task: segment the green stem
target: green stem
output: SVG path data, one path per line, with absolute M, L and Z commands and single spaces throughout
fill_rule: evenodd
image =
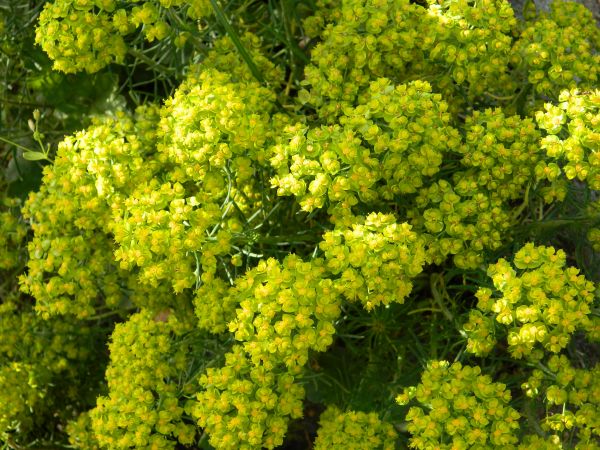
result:
M 0 137 L 0 141 L 4 142 L 10 145 L 12 145 L 24 151 L 31 152 L 32 152 L 32 150 L 6 138 Z
M 244 61 L 245 61 L 254 77 L 261 83 L 265 83 L 265 80 L 255 64 L 251 56 L 243 45 L 236 31 L 231 25 L 216 0 L 210 0 L 213 10 L 218 21 L 224 28 Z

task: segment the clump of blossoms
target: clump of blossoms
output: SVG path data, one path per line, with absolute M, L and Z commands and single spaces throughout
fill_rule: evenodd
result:
M 97 118 L 89 128 L 67 137 L 59 144 L 54 163 L 44 168 L 44 175 L 40 191 L 31 194 L 22 211 L 23 216 L 28 219 L 34 235 L 28 246 L 28 272 L 21 277 L 22 291 L 36 298 L 36 311 L 46 317 L 58 314 L 72 314 L 82 318 L 92 316 L 98 307 L 117 308 L 123 299 L 122 287 L 131 285 L 135 276 L 120 270 L 113 260 L 113 249 L 111 203 L 121 206 L 121 200 L 132 187 L 129 182 L 139 183 L 152 175 L 153 164 L 146 158 L 154 149 L 153 135 L 147 129 L 156 126 L 157 116 L 154 108 L 140 108 L 135 116 L 119 112 L 114 116 Z
M 212 9 L 209 0 L 156 0 L 146 1 L 140 4 L 138 0 L 117 1 L 113 0 L 56 0 L 46 3 L 40 15 L 36 32 L 36 41 L 53 61 L 55 70 L 70 73 L 82 71 L 94 73 L 113 63 L 122 64 L 130 48 L 125 39 L 139 28 L 146 41 L 162 40 L 171 36 L 179 46 L 189 38 L 189 32 L 183 30 L 180 23 L 188 18 L 195 20 L 211 15 Z M 172 16 L 181 16 L 176 20 Z M 165 11 L 172 8 L 169 14 Z
M 398 435 L 391 424 L 381 420 L 375 412 L 368 413 L 357 411 L 342 411 L 334 406 L 329 406 L 321 415 L 319 421 L 319 427 L 314 445 L 315 450 L 360 450 L 364 449 L 383 450 L 392 450 L 396 448 L 395 442 Z
M 495 382 L 487 375 L 482 375 L 479 367 L 464 366 L 457 362 L 451 364 L 446 361 L 432 361 L 423 373 L 420 384 L 415 387 L 406 388 L 402 394 L 397 397 L 397 402 L 403 405 L 415 400 L 419 406 L 412 406 L 407 414 L 408 430 L 411 435 L 410 446 L 418 449 L 439 448 L 443 449 L 479 447 L 484 448 L 509 448 L 517 443 L 515 432 L 519 427 L 518 421 L 520 417 L 519 413 L 509 405 L 511 395 L 504 384 Z
M 229 329 L 240 344 L 236 344 L 227 356 L 224 367 L 210 369 L 199 379 L 203 389 L 198 395 L 198 402 L 194 411 L 200 425 L 208 431 L 211 445 L 224 449 L 252 448 L 261 447 L 272 449 L 282 443 L 289 419 L 301 417 L 304 388 L 297 382 L 301 379 L 303 366 L 308 362 L 309 351 L 325 351 L 332 341 L 335 328 L 333 323 L 340 314 L 340 300 L 322 260 L 316 259 L 306 262 L 294 255 L 289 255 L 280 263 L 273 259 L 264 260 L 238 280 L 226 295 L 236 300 L 225 299 L 225 303 L 238 303 L 235 317 L 229 324 Z M 202 307 L 196 314 L 202 317 Z
M 541 146 L 545 151 L 548 157 L 548 161 L 541 161 L 536 169 L 537 176 L 552 181 L 562 174 L 569 180 L 577 179 L 585 182 L 592 190 L 600 190 L 600 90 L 586 91 L 574 89 L 561 92 L 558 104 L 546 103 L 543 111 L 538 111 L 535 116 L 538 126 L 545 131 L 545 135 L 541 140 Z
M 193 444 L 196 436 L 196 426 L 184 418 L 184 396 L 192 394 L 198 388 L 194 380 L 186 381 L 181 375 L 190 368 L 190 346 L 183 341 L 184 336 L 192 329 L 192 324 L 167 310 L 157 314 L 148 310 L 143 310 L 129 317 L 128 321 L 115 327 L 110 345 L 110 363 L 106 371 L 108 394 L 97 398 L 97 405 L 89 414 L 95 437 L 101 447 L 110 449 L 149 448 L 175 448 L 178 442 L 185 445 Z
M 253 212 L 256 197 L 254 184 L 267 141 L 271 136 L 270 113 L 274 106 L 274 93 L 253 80 L 243 81 L 247 78 L 242 71 L 239 76 L 204 66 L 191 69 L 186 79 L 161 110 L 158 131 L 157 157 L 161 162 L 160 169 L 153 179 L 139 185 L 124 202 L 125 207 L 115 211 L 115 239 L 118 245 L 115 256 L 124 270 L 140 266 L 140 281 L 155 286 L 168 278 L 176 293 L 195 286 L 201 281 L 208 282 L 216 275 L 217 257 L 230 253 L 232 235 L 241 231 L 245 223 L 245 214 Z
M 455 149 L 462 155 L 461 164 L 472 169 L 469 174 L 472 174 L 480 188 L 493 194 L 503 201 L 518 199 L 523 195 L 523 190 L 533 181 L 536 165 L 541 159 L 539 147 L 540 133 L 532 119 L 506 115 L 501 108 L 495 108 L 482 111 L 475 111 L 465 120 L 465 144 Z
M 85 70 L 89 73 L 93 73 L 114 62 L 123 63 L 128 48 L 119 30 L 118 21 L 114 21 L 111 13 L 115 7 L 115 1 L 107 0 L 103 2 L 67 0 L 57 0 L 45 4 L 39 18 L 38 27 L 36 31 L 36 41 L 54 62 L 54 69 L 69 73 Z
M 441 264 L 448 256 L 453 255 L 453 260 L 458 268 L 476 268 L 483 260 L 482 250 L 493 250 L 501 247 L 513 221 L 508 207 L 500 198 L 479 186 L 480 179 L 475 171 L 455 172 L 453 184 L 443 179 L 426 187 L 422 188 L 416 198 L 415 207 L 408 212 L 409 222 L 426 240 L 427 258 L 437 264 Z
M 511 93 L 515 86 L 508 69 L 512 39 L 511 35 L 517 24 L 512 7 L 507 0 L 491 0 L 480 2 L 469 0 L 428 0 L 429 5 L 425 16 L 418 26 L 420 39 L 419 44 L 424 59 L 413 68 L 415 74 L 430 73 L 439 79 L 438 84 L 443 92 L 450 98 L 456 96 L 455 89 L 472 100 L 486 93 L 499 94 Z
M 556 251 L 553 247 L 536 246 L 529 242 L 514 255 L 514 267 L 503 258 L 488 267 L 488 275 L 493 281 L 494 289 L 480 288 L 475 295 L 478 299 L 477 309 L 470 311 L 469 320 L 464 326 L 468 339 L 467 351 L 480 355 L 489 353 L 500 336 L 505 334 L 510 354 L 515 358 L 541 359 L 545 352 L 558 353 L 567 346 L 573 334 L 579 330 L 584 331 L 591 327 L 590 313 L 596 287 L 573 267 L 566 267 L 566 254 L 561 250 Z
M 407 63 L 414 59 L 419 36 L 417 25 L 419 18 L 426 12 L 423 8 L 406 0 L 344 0 L 340 3 L 333 2 L 325 6 L 334 10 L 320 16 L 335 21 L 326 25 L 321 34 L 322 41 L 311 51 L 311 64 L 306 66 L 303 84 L 309 88 L 301 92 L 300 97 L 301 102 L 307 102 L 317 109 L 320 118 L 331 121 L 343 114 L 346 108 L 354 106 L 360 94 L 367 89 L 372 80 L 382 77 L 401 79 Z
M 600 62 L 598 33 L 592 13 L 582 5 L 557 0 L 552 3 L 552 10 L 550 14 L 542 13 L 533 21 L 527 23 L 526 27 L 520 34 L 513 47 L 511 59 L 524 74 L 536 92 L 556 99 L 562 90 L 578 87 L 582 89 L 593 88 L 598 81 Z
M 270 181 L 280 195 L 295 195 L 304 210 L 309 211 L 323 207 L 327 201 L 340 213 L 360 202 L 371 203 L 380 198 L 391 199 L 396 195 L 416 192 L 427 179 L 438 172 L 445 154 L 454 146 L 460 144 L 459 132 L 450 126 L 450 115 L 447 111 L 448 107 L 438 94 L 432 93 L 430 84 L 418 80 L 405 85 L 394 86 L 389 79 L 379 79 L 371 84 L 360 97 L 359 106 L 345 109 L 337 124 L 313 129 L 300 124 L 287 127 L 284 132 L 289 142 L 273 146 L 270 161 L 277 174 Z
M 390 214 L 373 213 L 363 219 L 357 218 L 350 224 L 341 226 L 323 235 L 323 240 L 319 245 L 324 254 L 327 269 L 334 277 L 334 288 L 348 300 L 360 302 L 368 310 L 393 302 L 402 303 L 412 290 L 411 279 L 420 274 L 426 261 L 424 241 L 407 223 L 397 223 L 395 217 Z
M 197 396 L 197 402 L 191 413 L 198 419 L 198 424 L 208 432 L 210 444 L 219 449 L 228 450 L 263 448 L 272 449 L 282 444 L 288 425 L 289 420 L 301 417 L 303 413 L 304 388 L 298 382 L 299 375 L 295 375 L 281 365 L 273 366 L 256 365 L 241 345 L 234 345 L 232 351 L 225 355 L 225 365 L 220 368 L 209 368 L 205 374 L 200 377 L 199 382 L 202 389 Z
M 236 340 L 241 342 L 253 364 L 267 368 L 280 364 L 284 365 L 293 373 L 298 373 L 307 362 L 309 350 L 324 351 L 331 344 L 334 331 L 333 323 L 340 314 L 339 298 L 332 280 L 326 278 L 328 269 L 322 259 L 303 261 L 295 255 L 288 255 L 281 264 L 273 259 L 263 260 L 253 269 L 237 280 L 229 295 L 235 299 L 238 306 L 235 317 L 229 324 L 229 331 L 233 333 Z
M 553 435 L 554 440 L 567 446 L 568 441 L 577 442 L 577 448 L 596 448 L 600 432 L 600 363 L 589 369 L 582 369 L 574 368 L 568 358 L 564 355 L 552 355 L 546 363 L 533 371 L 527 382 L 523 383 L 522 387 L 527 396 L 533 398 L 538 404 L 542 404 L 546 412 L 545 417 L 540 423 L 543 430 Z

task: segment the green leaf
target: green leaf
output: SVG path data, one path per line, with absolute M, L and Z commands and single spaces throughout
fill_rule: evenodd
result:
M 31 161 L 48 160 L 47 155 L 41 152 L 28 151 L 23 153 L 23 158 L 27 160 Z

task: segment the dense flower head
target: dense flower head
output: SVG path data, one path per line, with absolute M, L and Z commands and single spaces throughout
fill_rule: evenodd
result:
M 593 87 L 598 80 L 600 63 L 598 52 L 599 34 L 590 11 L 581 5 L 557 0 L 552 3 L 551 13 L 541 13 L 535 20 L 528 22 L 526 28 L 521 32 L 512 49 L 512 60 L 526 75 L 528 82 L 534 87 L 535 91 L 555 99 L 563 89 L 571 89 L 577 87 L 584 89 Z
M 534 170 L 541 157 L 539 147 L 540 133 L 532 119 L 515 116 L 506 116 L 501 108 L 476 111 L 466 118 L 465 129 L 466 134 L 465 145 L 456 149 L 463 155 L 461 162 L 464 166 L 475 168 L 475 175 L 478 186 L 494 194 L 503 200 L 520 198 L 523 194 L 523 189 L 534 179 Z
M 536 172 L 539 178 L 544 178 L 552 180 L 563 174 L 569 180 L 577 179 L 585 182 L 591 189 L 600 190 L 600 90 L 584 91 L 577 89 L 561 91 L 558 104 L 546 103 L 543 111 L 538 111 L 535 116 L 538 126 L 545 132 L 545 136 L 541 140 L 541 147 L 546 152 L 548 159 L 539 163 Z
M 36 310 L 45 316 L 60 314 L 74 314 L 81 318 L 92 316 L 98 306 L 118 307 L 123 298 L 122 286 L 132 286 L 131 278 L 135 276 L 120 270 L 113 258 L 112 217 L 111 206 L 118 208 L 133 185 L 152 176 L 154 164 L 146 158 L 154 149 L 152 128 L 156 126 L 157 116 L 155 107 L 139 108 L 135 116 L 119 111 L 113 116 L 96 118 L 89 128 L 67 137 L 59 144 L 54 163 L 45 167 L 42 186 L 38 192 L 31 193 L 22 211 L 24 217 L 29 220 L 34 236 L 28 244 L 28 273 L 22 276 L 22 290 L 36 298 Z
M 304 261 L 294 255 L 288 255 L 281 264 L 274 259 L 260 261 L 258 265 L 236 281 L 234 287 L 228 294 L 239 305 L 236 311 L 236 316 L 229 324 L 229 329 L 237 341 L 241 341 L 253 364 L 267 368 L 282 364 L 293 373 L 297 373 L 306 364 L 310 350 L 323 351 L 331 344 L 335 330 L 333 323 L 340 314 L 339 296 L 331 279 L 326 278 L 328 273 L 323 260 L 319 259 Z M 226 298 L 224 304 L 232 301 Z
M 512 39 L 511 34 L 516 29 L 516 21 L 512 7 L 507 0 L 489 0 L 483 1 L 461 0 L 428 0 L 429 5 L 426 16 L 419 24 L 420 46 L 422 47 L 423 61 L 413 69 L 418 73 L 429 72 L 440 80 L 438 83 L 442 91 L 453 97 L 453 86 L 457 86 L 471 99 L 478 97 L 490 92 L 497 94 L 510 93 L 515 87 L 508 70 Z
M 515 432 L 519 427 L 518 421 L 520 417 L 519 413 L 509 405 L 511 395 L 504 384 L 493 382 L 490 376 L 481 374 L 481 370 L 478 366 L 470 367 L 457 362 L 451 364 L 446 361 L 432 361 L 422 375 L 419 386 L 407 388 L 397 398 L 397 403 L 406 404 L 414 399 L 420 406 L 412 406 L 407 414 L 408 430 L 411 435 L 410 446 L 417 449 L 438 448 L 446 449 L 459 448 L 509 448 L 517 442 Z
M 36 36 L 36 41 L 54 62 L 54 69 L 69 73 L 83 71 L 93 73 L 114 62 L 123 63 L 127 50 L 127 46 L 109 11 L 114 8 L 114 1 L 105 2 L 109 8 L 101 8 L 95 12 L 95 2 L 89 1 L 65 0 L 57 0 L 45 4 L 40 16 Z
M 263 448 L 272 449 L 282 444 L 290 419 L 302 417 L 302 401 L 304 397 L 304 388 L 297 381 L 298 376 L 292 374 L 283 367 L 267 367 L 253 362 L 251 357 L 241 345 L 235 345 L 225 357 L 225 365 L 220 368 L 209 368 L 199 381 L 202 389 L 197 396 L 197 402 L 191 413 L 198 419 L 198 424 L 209 433 L 209 442 L 216 448 L 226 450 L 249 450 L 255 448 Z
M 197 388 L 193 379 L 183 383 L 181 374 L 188 369 L 190 362 L 190 349 L 183 339 L 184 335 L 192 329 L 192 324 L 168 310 L 157 314 L 148 310 L 143 310 L 115 327 L 110 345 L 110 363 L 106 371 L 108 394 L 97 398 L 97 406 L 89 413 L 95 436 L 101 447 L 110 449 L 149 448 L 175 448 L 177 443 L 190 444 L 195 440 L 196 426 L 184 419 L 184 394 L 191 395 Z
M 568 432 L 574 434 L 578 442 L 577 448 L 595 448 L 600 433 L 600 363 L 588 369 L 575 368 L 565 355 L 552 355 L 545 363 L 544 370 L 540 369 L 533 370 L 530 377 L 522 386 L 525 394 L 544 406 L 546 413 L 541 422 L 541 426 L 544 431 L 554 434 L 555 440 L 560 444 Z
M 202 279 L 208 282 L 215 274 L 218 256 L 226 255 L 231 249 L 232 233 L 241 231 L 245 219 L 243 214 L 253 207 L 255 175 L 271 132 L 269 111 L 273 109 L 274 93 L 252 80 L 236 81 L 237 76 L 209 68 L 191 68 L 187 78 L 161 110 L 157 134 L 157 158 L 160 162 L 155 177 L 141 184 L 124 201 L 124 208 L 115 209 L 115 239 L 118 245 L 115 256 L 123 269 L 141 267 L 140 282 L 156 286 L 168 277 L 176 293 L 194 287 Z
M 382 420 L 373 412 L 367 413 L 359 411 L 342 411 L 334 406 L 329 406 L 321 415 L 319 421 L 319 427 L 314 445 L 315 450 L 360 450 L 364 449 L 383 450 L 394 450 L 397 434 L 392 424 Z
M 514 358 L 526 358 L 540 359 L 545 352 L 558 353 L 565 348 L 576 331 L 584 331 L 591 327 L 590 312 L 595 293 L 594 283 L 590 282 L 573 267 L 566 267 L 566 254 L 561 250 L 556 251 L 553 247 L 536 246 L 529 242 L 514 255 L 514 267 L 503 258 L 488 267 L 488 275 L 492 280 L 494 288 L 480 288 L 475 295 L 478 299 L 477 310 L 472 310 L 464 328 L 469 336 L 467 350 L 479 355 L 485 355 L 492 349 L 495 342 L 493 335 L 495 329 L 497 334 L 496 338 L 506 335 L 508 350 Z
M 453 260 L 458 268 L 474 268 L 483 262 L 482 250 L 493 250 L 499 248 L 505 241 L 505 236 L 512 222 L 508 206 L 497 195 L 479 187 L 477 182 L 481 180 L 479 170 L 472 169 L 467 171 L 455 172 L 453 184 L 443 179 L 421 189 L 416 198 L 415 208 L 409 211 L 409 222 L 427 241 L 426 245 L 428 259 L 437 264 L 441 264 L 448 256 L 453 255 Z
M 308 89 L 302 92 L 300 99 L 313 105 L 318 111 L 321 118 L 333 120 L 344 112 L 345 108 L 354 106 L 359 96 L 369 85 L 371 81 L 381 77 L 400 79 L 407 63 L 416 57 L 414 53 L 419 37 L 416 21 L 426 11 L 421 7 L 406 0 L 345 0 L 339 3 L 332 2 L 322 6 L 335 9 L 320 16 L 334 21 L 326 25 L 321 35 L 322 42 L 317 45 L 311 53 L 311 63 L 305 69 L 305 78 L 303 83 Z
M 304 210 L 311 211 L 327 204 L 347 209 L 360 202 L 371 203 L 381 198 L 392 199 L 396 195 L 416 192 L 429 178 L 438 172 L 444 156 L 451 148 L 460 144 L 459 132 L 450 126 L 450 115 L 447 111 L 448 107 L 439 94 L 432 93 L 431 87 L 427 82 L 417 81 L 408 84 L 395 86 L 387 79 L 382 78 L 371 83 L 359 99 L 358 106 L 345 108 L 337 123 L 317 128 L 307 127 L 300 123 L 287 127 L 284 132 L 288 139 L 287 143 L 272 146 L 270 161 L 277 174 L 270 181 L 280 195 L 295 195 Z
M 148 42 L 173 37 L 176 45 L 181 46 L 190 35 L 181 24 L 187 19 L 195 20 L 208 16 L 213 12 L 209 0 L 150 0 L 142 3 L 138 0 L 55 0 L 46 3 L 40 15 L 36 32 L 36 41 L 53 61 L 55 70 L 70 73 L 85 71 L 89 73 L 95 73 L 112 63 L 122 64 L 130 48 L 125 39 L 139 29 L 141 34 Z M 173 20 L 173 15 L 179 15 L 178 20 Z
M 323 235 L 323 240 L 319 245 L 324 254 L 327 269 L 334 277 L 334 288 L 350 301 L 359 301 L 368 310 L 381 305 L 388 305 L 392 302 L 402 303 L 412 290 L 412 279 L 422 272 L 426 259 L 424 240 L 406 223 L 397 223 L 395 217 L 389 214 L 373 213 L 364 218 L 356 217 L 351 225 L 337 228 Z

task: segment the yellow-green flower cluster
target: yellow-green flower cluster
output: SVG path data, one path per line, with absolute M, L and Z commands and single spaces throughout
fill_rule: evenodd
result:
M 114 62 L 123 63 L 127 50 L 127 46 L 120 32 L 119 24 L 111 14 L 116 6 L 113 0 L 96 1 L 90 0 L 56 0 L 52 2 L 47 2 L 40 14 L 38 26 L 36 30 L 36 41 L 54 62 L 54 69 L 68 73 L 83 71 L 93 73 Z
M 563 173 L 568 180 L 578 179 L 585 182 L 591 189 L 600 190 L 600 90 L 585 92 L 576 89 L 561 92 L 558 105 L 547 103 L 543 111 L 538 111 L 535 116 L 539 126 L 546 134 L 541 141 L 541 146 L 549 157 L 549 162 L 542 161 L 536 169 L 538 177 L 548 179 L 552 181 L 557 178 Z
M 7 270 L 17 267 L 23 260 L 24 239 L 27 233 L 27 228 L 18 215 L 15 215 L 13 211 L 18 207 L 20 203 L 19 199 L 0 196 L 0 271 Z
M 230 322 L 229 329 L 234 335 L 236 340 L 243 342 L 243 346 L 253 364 L 268 369 L 283 363 L 291 373 L 298 373 L 308 360 L 309 350 L 323 351 L 331 344 L 334 331 L 333 323 L 337 318 L 340 312 L 339 298 L 332 280 L 326 278 L 328 271 L 322 259 L 315 259 L 305 262 L 295 255 L 288 255 L 281 264 L 273 259 L 261 260 L 257 266 L 238 279 L 229 295 L 233 297 L 239 305 L 235 319 Z
M 413 69 L 417 74 L 429 71 L 439 75 L 443 92 L 449 91 L 445 86 L 453 82 L 460 86 L 470 99 L 480 96 L 485 92 L 502 93 L 510 93 L 515 86 L 508 71 L 509 59 L 512 41 L 511 35 L 517 24 L 512 7 L 507 0 L 488 0 L 479 2 L 471 0 L 428 0 L 429 5 L 427 13 L 419 25 L 420 46 L 423 53 L 424 61 Z M 450 83 L 444 80 L 449 75 Z
M 548 14 L 541 14 L 522 31 L 512 50 L 512 62 L 526 74 L 528 80 L 537 92 L 556 99 L 562 90 L 578 87 L 583 89 L 592 88 L 597 83 L 600 70 L 599 40 L 600 35 L 591 12 L 582 5 L 557 0 L 552 3 L 552 12 Z
M 473 174 L 479 186 L 484 190 L 492 193 L 503 201 L 517 199 L 523 195 L 523 189 L 533 180 L 536 165 L 541 159 L 539 147 L 540 133 L 532 119 L 515 116 L 508 116 L 499 108 L 482 111 L 474 111 L 472 115 L 467 117 L 465 125 L 466 144 L 457 150 L 463 155 L 461 162 L 464 166 L 474 168 Z
M 192 329 L 192 324 L 184 319 L 178 319 L 175 313 L 164 311 L 157 314 L 146 309 L 129 317 L 128 321 L 115 327 L 110 345 L 110 363 L 106 373 L 109 394 L 97 398 L 97 406 L 89 413 L 95 437 L 102 448 L 113 449 L 145 448 L 152 449 L 174 449 L 178 442 L 187 446 L 194 442 L 196 435 L 196 426 L 184 419 L 184 395 L 190 395 L 198 388 L 194 380 L 183 384 L 181 375 L 190 369 L 190 346 L 182 342 L 182 337 Z
M 273 146 L 270 161 L 277 174 L 271 181 L 279 195 L 293 195 L 297 197 L 302 208 L 307 211 L 322 207 L 327 202 L 347 210 L 360 201 L 370 203 L 381 197 L 391 200 L 396 194 L 414 193 L 424 184 L 424 180 L 438 172 L 445 154 L 454 146 L 460 145 L 460 137 L 457 130 L 449 126 L 450 115 L 447 111 L 448 106 L 439 95 L 431 92 L 431 87 L 427 82 L 417 81 L 405 85 L 393 86 L 390 80 L 380 79 L 373 82 L 361 96 L 357 108 L 347 107 L 339 119 L 339 124 L 310 129 L 298 123 L 283 130 L 289 142 Z
M 325 4 L 325 8 L 334 7 L 336 12 L 321 13 L 321 18 L 336 21 L 327 25 L 322 33 L 322 41 L 311 51 L 311 64 L 305 68 L 305 77 L 303 84 L 308 85 L 308 90 L 301 93 L 300 99 L 313 105 L 318 111 L 320 119 L 333 120 L 344 112 L 345 108 L 354 106 L 361 92 L 366 89 L 373 80 L 382 77 L 400 79 L 407 63 L 415 58 L 414 52 L 420 38 L 417 26 L 418 18 L 426 12 L 423 8 L 406 0 L 344 0 L 339 4 Z
M 124 208 L 115 211 L 115 239 L 118 245 L 115 255 L 122 268 L 129 269 L 137 265 L 141 268 L 140 281 L 155 286 L 164 279 L 169 279 L 176 293 L 192 287 L 201 280 L 208 282 L 216 272 L 217 256 L 230 252 L 232 233 L 242 230 L 244 217 L 238 213 L 243 209 L 252 208 L 254 175 L 259 168 L 257 162 L 264 158 L 265 144 L 271 133 L 269 113 L 273 107 L 274 94 L 254 81 L 236 81 L 235 76 L 210 68 L 202 69 L 194 68 L 184 82 L 161 110 L 157 146 L 160 173 L 148 182 L 139 184 L 135 190 L 124 202 Z
M 152 177 L 154 164 L 146 158 L 154 149 L 152 129 L 157 120 L 156 108 L 148 107 L 139 109 L 135 117 L 119 112 L 113 117 L 98 118 L 88 129 L 67 137 L 59 144 L 54 164 L 45 167 L 41 190 L 31 194 L 23 209 L 23 216 L 30 221 L 34 236 L 28 245 L 29 254 L 28 271 L 21 279 L 22 290 L 36 298 L 36 310 L 46 317 L 57 314 L 74 314 L 81 318 L 92 316 L 97 306 L 117 307 L 123 296 L 121 287 L 132 284 L 130 280 L 133 275 L 120 270 L 113 259 L 111 204 L 118 210 L 133 184 Z
M 372 153 L 379 163 L 378 169 L 382 186 L 378 190 L 383 198 L 392 199 L 394 195 L 417 192 L 427 178 L 432 176 L 438 172 L 445 154 L 460 145 L 460 136 L 457 130 L 450 126 L 451 115 L 448 111 L 448 105 L 439 94 L 433 93 L 430 84 L 421 80 L 395 86 L 388 79 L 380 79 L 370 84 L 368 90 L 360 99 L 359 106 L 351 110 L 346 110 L 339 121 L 346 129 L 351 128 L 363 141 L 365 146 L 372 149 Z
M 477 310 L 471 310 L 469 321 L 463 326 L 469 337 L 467 350 L 478 355 L 484 355 L 491 350 L 495 342 L 494 333 L 507 334 L 508 350 L 515 359 L 525 357 L 537 360 L 543 357 L 544 350 L 553 353 L 557 353 L 567 346 L 574 332 L 588 329 L 591 325 L 589 314 L 596 287 L 573 267 L 565 267 L 567 255 L 561 250 L 556 251 L 553 247 L 536 246 L 529 242 L 514 255 L 514 267 L 503 258 L 488 267 L 488 275 L 493 281 L 494 289 L 480 288 L 476 295 L 478 299 Z
M 315 450 L 361 450 L 365 449 L 380 450 L 394 450 L 397 434 L 392 425 L 380 419 L 375 412 L 368 413 L 357 411 L 342 411 L 334 406 L 329 406 L 321 415 L 319 421 L 319 427 L 314 445 Z
M 213 170 L 221 173 L 227 166 L 228 161 L 232 160 L 234 167 L 246 168 L 246 172 L 237 172 L 241 183 L 252 176 L 248 160 L 259 160 L 263 158 L 265 143 L 270 134 L 269 113 L 273 110 L 275 94 L 252 79 L 243 81 L 245 71 L 239 71 L 241 76 L 201 66 L 192 70 L 186 79 L 171 98 L 167 100 L 161 111 L 158 151 L 164 153 L 170 162 L 176 165 L 180 170 L 174 170 L 174 178 L 178 181 L 200 181 Z M 219 63 L 223 58 L 216 56 Z
M 229 324 L 229 329 L 239 343 L 226 356 L 225 366 L 218 368 L 210 368 L 199 380 L 204 390 L 198 394 L 198 402 L 194 411 L 200 425 L 209 433 L 211 446 L 222 449 L 274 448 L 282 443 L 289 419 L 301 417 L 304 390 L 298 382 L 303 367 L 308 361 L 309 351 L 325 351 L 332 341 L 335 330 L 334 323 L 340 313 L 339 298 L 322 260 L 316 258 L 307 263 L 294 255 L 289 255 L 280 263 L 273 259 L 262 260 L 242 277 L 237 279 L 224 300 L 225 304 L 237 304 L 236 316 Z M 197 314 L 202 320 L 203 310 L 197 310 Z
M 138 29 L 147 41 L 161 40 L 173 36 L 175 44 L 181 46 L 189 36 L 189 32 L 180 30 L 182 22 L 188 18 L 195 20 L 211 15 L 212 9 L 209 0 L 153 0 L 142 2 L 138 0 L 55 0 L 46 4 L 40 15 L 36 33 L 36 41 L 54 62 L 54 69 L 67 73 L 82 71 L 93 73 L 112 63 L 122 64 L 129 49 L 124 39 Z M 173 15 L 179 18 L 172 19 Z
M 324 234 L 320 247 L 324 254 L 327 270 L 336 277 L 334 284 L 335 290 L 351 301 L 359 301 L 368 311 L 380 305 L 387 305 L 393 302 L 402 303 L 412 290 L 411 279 L 421 273 L 426 260 L 424 241 L 407 223 L 398 224 L 392 214 L 373 213 L 362 219 L 356 217 L 351 225 L 340 227 Z
M 522 387 L 527 396 L 537 399 L 544 404 L 546 416 L 541 422 L 542 430 L 554 434 L 554 439 L 558 444 L 563 443 L 567 446 L 567 442 L 577 442 L 576 448 L 597 448 L 598 439 L 600 435 L 600 363 L 589 369 L 582 369 L 574 368 L 568 358 L 564 355 L 551 355 L 543 369 L 535 369 L 527 382 L 523 383 Z
M 506 241 L 504 236 L 512 222 L 508 207 L 499 197 L 481 189 L 478 184 L 479 178 L 476 171 L 468 171 L 454 173 L 454 185 L 443 179 L 427 187 L 421 189 L 416 199 L 416 207 L 409 211 L 410 222 L 417 232 L 421 233 L 427 240 L 427 256 L 433 263 L 440 264 L 450 255 L 454 255 L 453 259 L 456 266 L 460 268 L 476 268 L 483 260 L 483 250 L 493 250 L 498 248 Z
M 194 302 L 195 312 L 198 319 L 198 328 L 217 334 L 227 330 L 229 322 L 235 318 L 238 298 L 230 294 L 230 284 L 219 278 L 215 278 L 205 282 L 194 291 Z
M 302 402 L 304 395 L 304 388 L 297 381 L 298 376 L 291 373 L 283 367 L 269 368 L 262 365 L 255 365 L 248 354 L 241 345 L 236 345 L 225 357 L 225 366 L 220 368 L 209 368 L 206 373 L 200 377 L 200 384 L 204 390 L 197 395 L 198 401 L 193 410 L 193 414 L 198 420 L 198 424 L 208 432 L 210 445 L 221 450 L 249 450 L 257 448 L 272 449 L 282 444 L 288 425 L 289 420 L 301 417 L 303 413 Z
M 504 384 L 492 382 L 491 376 L 481 374 L 481 369 L 477 366 L 464 366 L 457 362 L 450 364 L 446 361 L 432 361 L 422 375 L 419 386 L 407 388 L 397 398 L 397 403 L 406 404 L 414 398 L 420 406 L 412 406 L 407 414 L 408 430 L 411 435 L 410 446 L 419 449 L 438 448 L 442 449 L 473 448 L 510 448 L 516 444 L 515 430 L 519 428 L 519 413 L 509 405 L 511 394 Z

